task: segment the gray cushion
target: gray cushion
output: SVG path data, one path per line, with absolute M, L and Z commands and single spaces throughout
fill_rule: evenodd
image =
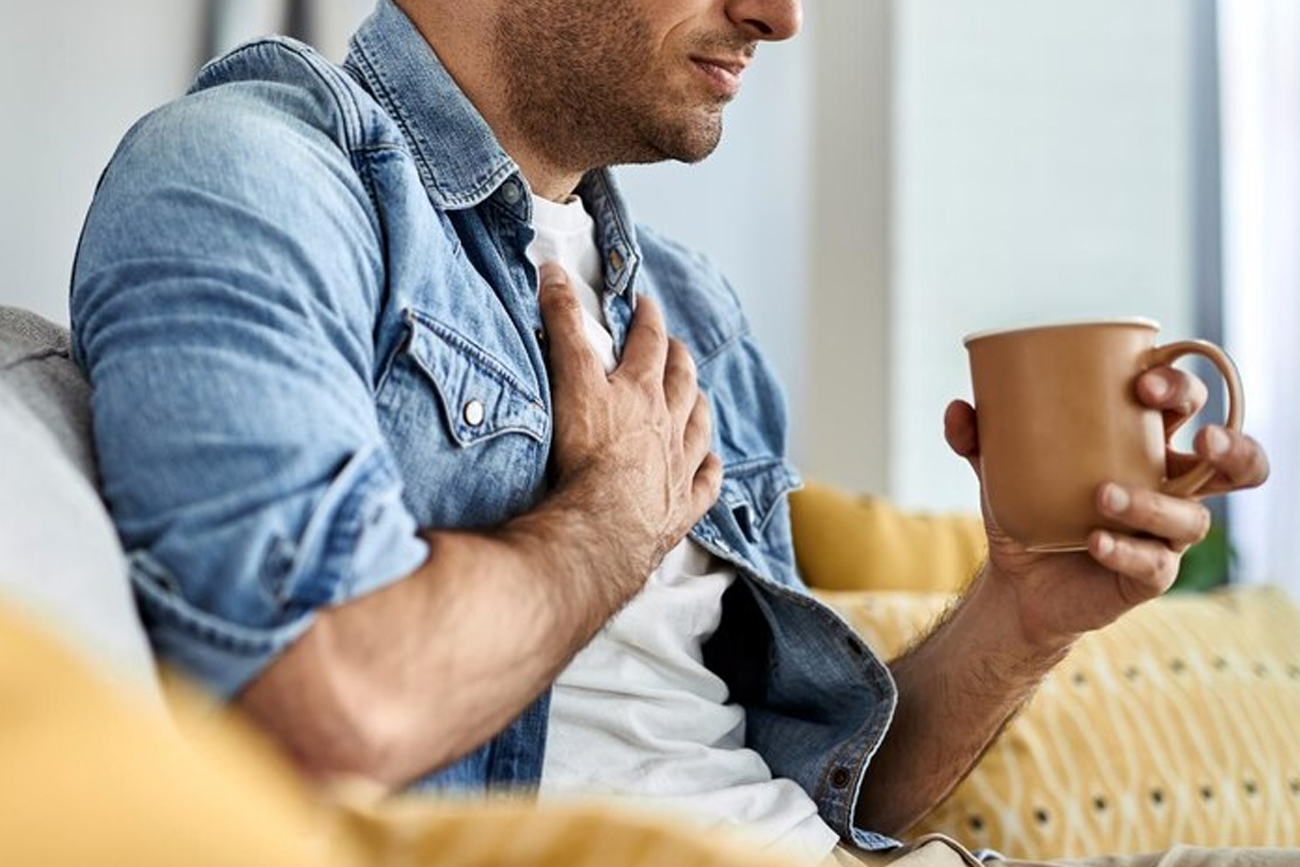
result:
M 66 330 L 26 310 L 0 306 L 0 378 L 47 428 L 65 454 L 88 481 L 97 484 L 97 474 L 92 443 L 89 386 L 80 370 L 71 359 L 70 336 Z
M 48 627 L 128 679 L 157 694 L 153 664 L 132 596 L 126 561 L 110 519 L 94 487 L 95 469 L 90 432 L 89 387 L 68 354 L 68 337 L 65 331 L 30 313 L 0 307 L 0 597 L 42 619 Z

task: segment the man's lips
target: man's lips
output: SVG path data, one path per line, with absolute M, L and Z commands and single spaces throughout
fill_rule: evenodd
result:
M 692 61 L 709 80 L 714 91 L 720 96 L 729 98 L 735 96 L 741 88 L 743 72 L 748 61 L 724 58 L 691 57 Z

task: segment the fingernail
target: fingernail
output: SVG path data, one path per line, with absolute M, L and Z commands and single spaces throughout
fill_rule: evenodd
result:
M 1147 377 L 1147 387 L 1152 397 L 1158 400 L 1165 398 L 1170 393 L 1170 385 L 1166 379 L 1161 375 L 1157 374 L 1152 374 Z
M 1230 440 L 1225 431 L 1217 427 L 1210 427 L 1206 429 L 1205 439 L 1206 447 L 1210 456 L 1215 458 L 1223 456 L 1228 450 L 1230 446 Z
M 559 266 L 553 263 L 546 263 L 542 267 L 540 274 L 541 286 L 542 289 L 549 289 L 564 286 L 567 282 L 567 278 L 563 269 Z
M 1116 544 L 1114 539 L 1110 534 L 1102 532 L 1098 535 L 1097 542 L 1097 553 L 1101 556 L 1109 556 L 1115 549 Z
M 1116 514 L 1125 512 L 1131 504 L 1131 497 L 1125 489 L 1115 483 L 1109 483 L 1103 491 L 1103 502 L 1108 510 Z

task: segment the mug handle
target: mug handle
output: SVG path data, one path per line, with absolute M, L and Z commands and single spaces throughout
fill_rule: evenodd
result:
M 1171 365 L 1177 360 L 1188 355 L 1197 354 L 1209 359 L 1222 375 L 1228 388 L 1229 402 L 1228 414 L 1225 427 L 1238 433 L 1242 427 L 1244 412 L 1244 398 L 1242 385 L 1235 365 L 1227 353 L 1212 343 L 1201 340 L 1176 341 L 1153 349 L 1148 357 L 1150 367 Z M 1216 470 L 1210 462 L 1204 460 L 1192 469 L 1177 477 L 1169 479 L 1162 485 L 1161 491 L 1172 496 L 1185 497 L 1193 495 L 1207 484 L 1214 476 Z

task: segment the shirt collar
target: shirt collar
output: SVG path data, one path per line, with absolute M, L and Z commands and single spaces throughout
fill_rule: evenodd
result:
M 354 36 L 345 66 L 360 81 L 403 130 L 424 185 L 434 205 L 446 211 L 473 208 L 487 200 L 513 176 L 522 175 L 513 159 L 503 150 L 491 128 L 451 76 L 419 30 L 393 0 L 382 0 Z M 632 220 L 610 169 L 589 172 L 578 188 L 597 225 L 599 238 L 605 257 L 606 285 L 620 295 L 633 283 L 641 258 Z M 531 201 L 515 196 L 522 220 L 531 217 Z
M 455 82 L 419 30 L 393 0 L 380 0 L 376 10 L 354 35 L 345 67 L 359 78 L 384 109 L 401 125 L 424 183 L 437 207 L 452 210 L 474 207 L 488 198 L 505 180 L 519 171 L 517 165 L 503 150 L 489 126 Z

